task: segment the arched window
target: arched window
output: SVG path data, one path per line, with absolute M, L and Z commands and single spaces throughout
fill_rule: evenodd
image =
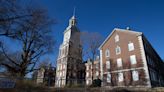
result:
M 109 57 L 110 56 L 110 52 L 108 48 L 105 53 L 106 57 Z

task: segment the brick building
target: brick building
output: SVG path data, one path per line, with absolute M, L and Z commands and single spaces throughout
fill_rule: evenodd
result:
M 93 61 L 89 59 L 87 61 L 85 64 L 86 68 L 86 74 L 85 78 L 86 82 L 86 85 L 91 85 L 94 79 L 96 79 L 100 78 L 100 60 L 98 56 L 97 57 L 95 61 Z
M 115 28 L 112 32 L 106 39 L 99 48 L 100 52 L 100 64 L 101 78 L 103 81 L 103 86 L 144 86 L 151 87 L 160 86 L 164 86 L 164 72 L 161 71 L 164 69 L 164 64 L 163 62 L 144 35 L 140 32 L 136 32 L 129 29 L 121 29 Z

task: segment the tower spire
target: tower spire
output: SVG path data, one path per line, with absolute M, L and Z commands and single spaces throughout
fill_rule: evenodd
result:
M 76 11 L 76 7 L 74 7 L 73 11 L 73 15 L 69 21 L 69 26 L 75 26 L 76 24 L 76 20 L 75 15 Z
M 76 7 L 74 5 L 73 15 L 75 18 L 76 8 Z

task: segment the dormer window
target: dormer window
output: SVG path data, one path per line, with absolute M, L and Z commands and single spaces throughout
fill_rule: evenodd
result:
M 118 33 L 115 37 L 115 42 L 118 42 L 119 41 L 119 37 Z
M 106 57 L 109 57 L 110 56 L 110 52 L 108 48 L 105 53 Z

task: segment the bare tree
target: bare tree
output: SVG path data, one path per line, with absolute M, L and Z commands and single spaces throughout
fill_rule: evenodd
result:
M 15 26 L 20 26 L 20 19 L 28 18 L 34 16 L 35 14 L 35 12 L 31 12 L 27 11 L 27 7 L 26 9 L 22 7 L 20 3 L 19 4 L 20 0 L 0 0 L 0 36 L 14 36 L 16 28 Z
M 98 53 L 98 48 L 101 44 L 103 40 L 103 38 L 99 33 L 95 32 L 81 32 L 81 41 L 83 49 L 83 56 L 87 56 L 93 60 L 95 60 L 95 57 Z
M 49 59 L 47 58 L 45 58 L 45 59 L 39 62 L 38 61 L 37 69 L 44 68 L 44 69 L 50 66 L 51 64 Z
M 7 36 L 19 42 L 21 47 L 19 51 L 17 53 L 16 57 L 20 59 L 15 59 L 14 60 L 13 55 L 9 55 L 10 54 L 2 43 L 1 41 L 1 49 L 3 54 L 6 58 L 6 61 L 9 63 L 3 62 L 0 64 L 4 66 L 9 70 L 13 72 L 12 73 L 18 74 L 18 75 L 23 77 L 24 76 L 28 73 L 33 71 L 35 68 L 36 63 L 39 61 L 40 57 L 48 53 L 53 51 L 54 42 L 55 42 L 53 38 L 52 31 L 50 28 L 50 26 L 55 22 L 50 18 L 49 18 L 45 9 L 38 8 L 32 7 L 28 7 L 23 9 L 24 10 L 23 13 L 24 15 L 18 17 L 20 18 L 15 18 L 13 19 L 15 23 L 14 24 L 10 24 L 10 27 L 9 32 L 12 33 L 12 36 Z M 8 25 L 4 23 L 7 21 L 7 22 L 11 20 L 8 18 L 5 22 L 1 22 L 1 25 L 3 25 L 3 29 L 1 30 L 0 28 L 0 32 L 8 32 L 8 30 L 4 30 L 8 28 Z M 32 14 L 32 16 L 23 16 L 25 15 L 30 15 Z M 5 20 L 0 20 L 0 21 L 4 21 Z M 16 19 L 16 21 L 14 20 Z M 15 53 L 14 55 L 15 57 Z

